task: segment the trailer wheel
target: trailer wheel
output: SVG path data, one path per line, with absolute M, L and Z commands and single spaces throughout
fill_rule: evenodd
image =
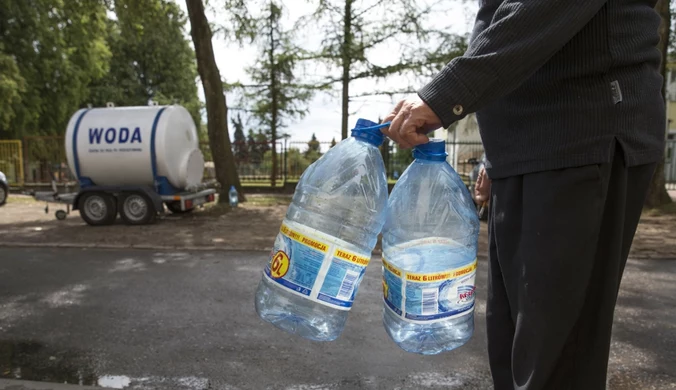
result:
M 142 225 L 150 223 L 154 221 L 156 215 L 156 211 L 151 200 L 146 195 L 139 192 L 132 192 L 128 193 L 123 193 L 120 197 L 120 214 L 125 223 L 131 225 Z
M 0 182 L 0 206 L 3 206 L 6 202 L 8 197 L 9 191 L 8 186 L 2 182 Z
M 181 210 L 181 205 L 180 201 L 174 201 L 170 202 L 167 202 L 166 205 L 167 207 L 172 213 L 177 214 L 182 214 L 191 212 L 195 209 L 193 208 L 188 209 L 184 210 Z
M 82 219 L 88 224 L 94 226 L 110 225 L 115 221 L 117 214 L 117 206 L 113 196 L 102 192 L 87 192 L 82 195 L 78 202 L 78 206 Z
M 56 216 L 57 220 L 65 220 L 67 216 L 67 215 L 66 211 L 62 210 L 57 210 L 55 213 L 55 218 Z

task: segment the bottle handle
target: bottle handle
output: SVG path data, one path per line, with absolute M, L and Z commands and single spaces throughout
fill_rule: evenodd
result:
M 377 130 L 390 126 L 391 122 L 387 122 L 373 126 L 365 127 L 360 127 L 353 130 Z

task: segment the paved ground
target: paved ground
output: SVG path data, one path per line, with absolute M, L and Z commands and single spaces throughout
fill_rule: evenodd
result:
M 381 299 L 378 259 L 373 260 L 343 335 L 333 343 L 314 343 L 290 336 L 260 321 L 253 310 L 253 295 L 267 254 L 260 252 L 175 252 L 0 248 L 0 377 L 135 389 L 285 389 L 289 390 L 356 389 L 490 389 L 483 324 L 485 312 L 485 291 L 478 290 L 477 332 L 470 343 L 456 351 L 429 358 L 401 352 L 387 337 L 380 322 Z M 676 261 L 641 260 L 629 262 L 618 308 L 610 368 L 609 390 L 676 389 Z M 486 286 L 485 260 L 480 259 L 478 286 Z M 21 388 L 0 382 L 0 389 Z
M 270 250 L 288 207 L 291 198 L 286 195 L 253 195 L 247 195 L 249 200 L 236 209 L 228 212 L 218 207 L 210 207 L 184 215 L 167 214 L 151 225 L 137 226 L 125 226 L 119 218 L 116 224 L 93 229 L 84 223 L 76 210 L 65 221 L 56 221 L 52 215 L 56 205 L 51 205 L 49 214 L 44 213 L 45 204 L 33 201 L 30 197 L 17 195 L 10 198 L 8 204 L 0 209 L 0 246 L 27 246 L 123 249 L 227 250 Z M 631 257 L 645 259 L 665 259 L 676 258 L 676 212 L 668 213 L 646 212 L 643 216 L 637 230 Z M 486 224 L 482 224 L 482 232 L 479 239 L 480 253 L 487 253 L 487 233 Z

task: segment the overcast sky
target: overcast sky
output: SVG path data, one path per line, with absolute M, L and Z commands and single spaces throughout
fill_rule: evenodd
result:
M 316 95 L 309 105 L 309 112 L 303 120 L 290 123 L 284 131 L 291 135 L 291 141 L 308 141 L 314 132 L 320 141 L 340 140 L 341 113 L 339 96 L 341 92 L 337 89 L 333 94 L 323 93 Z M 234 44 L 226 41 L 223 36 L 215 35 L 213 42 L 216 61 L 222 77 L 229 82 L 240 81 L 247 82 L 246 67 L 254 65 L 258 54 L 258 47 L 252 46 L 241 48 Z M 448 0 L 442 5 L 445 9 L 432 15 L 428 23 L 438 28 L 444 28 L 454 33 L 465 34 L 471 29 L 477 8 L 474 1 Z M 352 127 L 358 118 L 365 118 L 375 121 L 389 112 L 399 97 L 391 99 L 386 96 L 356 98 L 350 105 L 351 113 L 348 126 Z M 284 23 L 290 25 L 299 17 L 310 13 L 315 9 L 304 0 L 284 0 L 286 8 Z M 382 45 L 376 50 L 369 53 L 369 60 L 379 64 L 394 63 L 400 54 L 400 47 L 396 42 L 386 46 Z M 219 0 L 210 0 L 214 9 L 206 15 L 212 23 L 221 24 L 225 23 L 224 10 L 218 8 Z M 374 81 L 361 80 L 351 83 L 351 92 L 356 93 L 366 92 L 379 87 Z M 405 87 L 409 83 L 417 86 L 425 81 L 398 77 L 392 77 L 378 83 Z M 298 38 L 301 46 L 310 49 L 317 45 L 320 37 L 310 35 L 306 38 Z M 229 93 L 227 97 L 229 106 L 237 105 L 236 98 Z M 325 70 L 312 68 L 309 72 L 321 77 Z M 198 82 L 200 99 L 204 100 L 202 85 Z M 187 11 L 184 1 L 176 0 L 181 6 L 187 16 Z M 420 0 L 422 4 L 430 1 Z M 231 111 L 230 116 L 236 113 Z M 368 5 L 368 0 L 363 1 Z

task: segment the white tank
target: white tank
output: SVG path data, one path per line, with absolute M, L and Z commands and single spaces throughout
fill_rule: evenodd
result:
M 77 111 L 71 118 L 68 124 L 65 140 L 67 158 L 71 171 L 81 182 L 89 179 L 93 184 L 101 186 L 147 185 L 154 186 L 156 177 L 160 182 L 162 177 L 166 177 L 169 183 L 177 189 L 189 189 L 199 184 L 202 180 L 204 168 L 204 160 L 200 148 L 195 125 L 188 111 L 181 105 L 165 106 L 119 107 L 84 109 Z

